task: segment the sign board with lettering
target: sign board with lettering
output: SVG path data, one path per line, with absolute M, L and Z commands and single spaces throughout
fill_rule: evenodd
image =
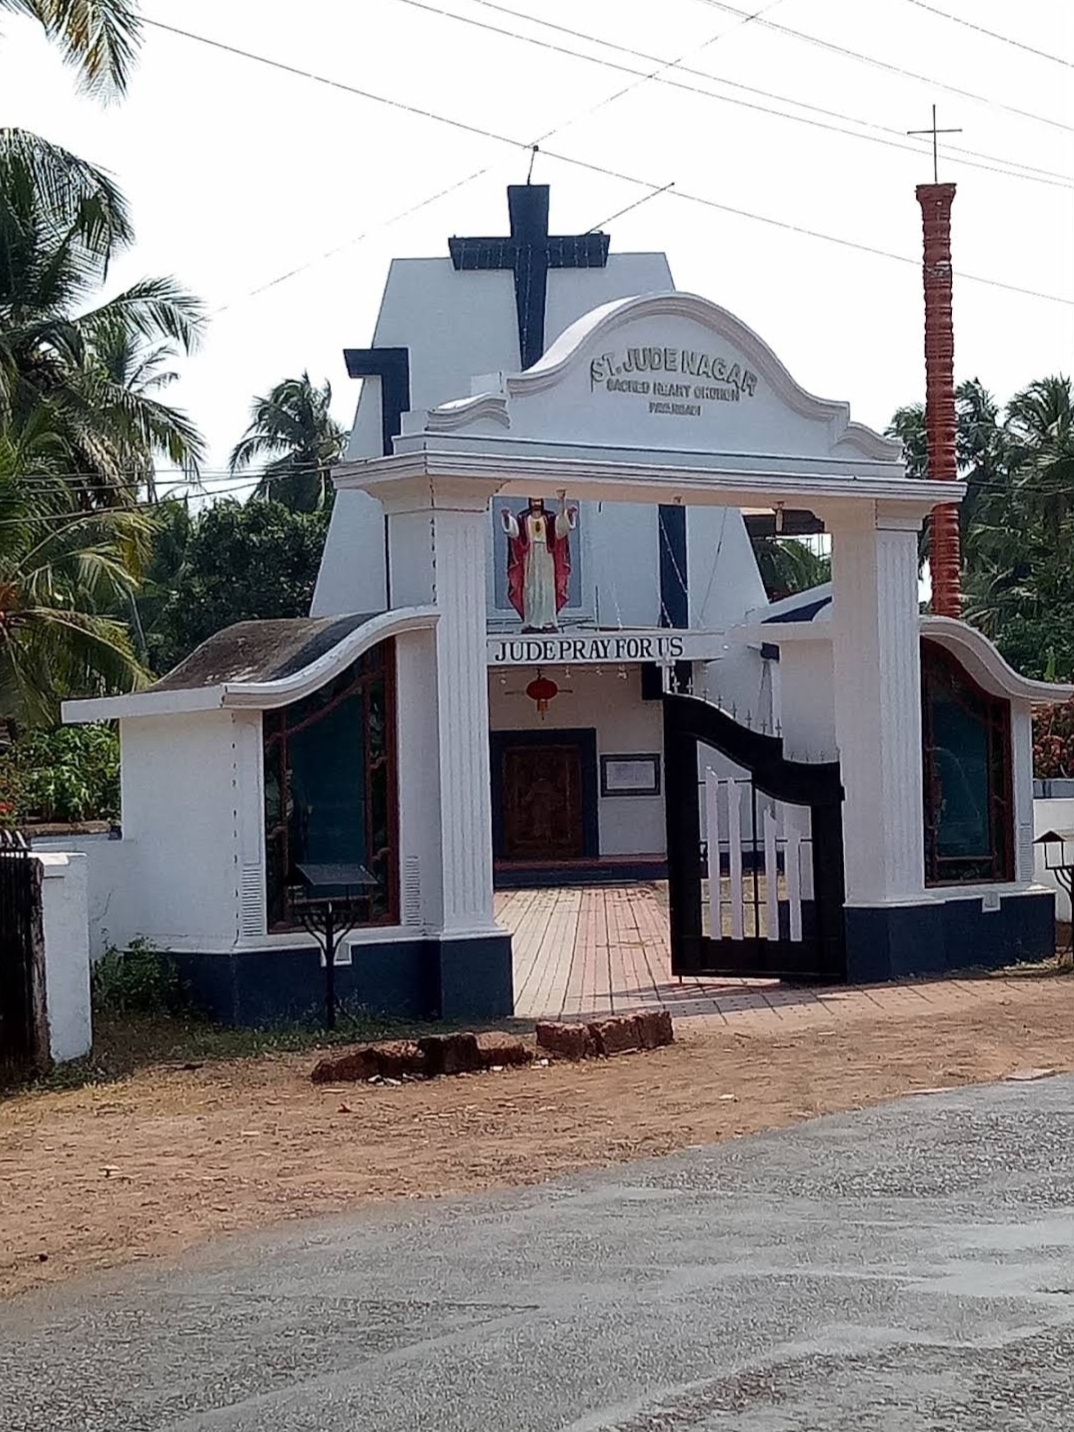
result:
M 519 665 L 546 666 L 645 663 L 671 664 L 675 662 L 712 660 L 720 656 L 726 645 L 726 634 L 705 631 L 634 630 L 552 634 L 528 633 L 494 635 L 488 638 L 488 665 L 493 666 Z
M 474 395 L 443 404 L 425 417 L 424 435 L 474 436 L 487 454 L 496 449 L 536 459 L 543 443 L 548 454 L 579 461 L 630 464 L 667 463 L 747 474 L 753 466 L 767 479 L 790 459 L 798 476 L 845 475 L 854 479 L 856 492 L 863 477 L 906 478 L 900 445 L 851 421 L 847 404 L 817 398 L 802 388 L 763 341 L 729 312 L 691 294 L 657 293 L 605 304 L 566 329 L 538 362 L 520 374 L 496 374 L 476 381 Z
M 651 415 L 702 417 L 706 404 L 753 399 L 757 390 L 758 375 L 734 358 L 690 348 L 664 345 L 639 345 L 603 353 L 589 360 L 590 389 L 623 398 L 645 398 Z

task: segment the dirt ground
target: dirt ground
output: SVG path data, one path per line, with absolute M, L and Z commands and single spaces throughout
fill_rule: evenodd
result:
M 195 1070 L 150 1068 L 119 1084 L 20 1095 L 0 1104 L 0 1295 L 134 1260 L 172 1256 L 215 1235 L 273 1221 L 354 1209 L 371 1200 L 440 1196 L 488 1187 L 538 1182 L 572 1170 L 661 1154 L 875 1103 L 912 1091 L 991 1080 L 1032 1069 L 1074 1070 L 1074 978 L 983 982 L 969 999 L 886 1005 L 825 1006 L 806 1019 L 682 1020 L 672 1048 L 582 1065 L 555 1065 L 398 1086 L 312 1086 L 307 1077 L 316 1055 L 290 1055 L 207 1064 Z

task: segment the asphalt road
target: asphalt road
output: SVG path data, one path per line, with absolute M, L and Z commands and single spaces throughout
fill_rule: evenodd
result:
M 514 1432 L 518 1429 L 614 1429 L 618 1432 L 869 1432 L 1068 1431 L 1074 1423 L 1074 1078 L 915 1098 L 880 1109 L 509 1195 L 403 1206 L 216 1244 L 173 1269 L 138 1270 L 0 1306 L 0 1425 L 8 1432 L 358 1432 Z

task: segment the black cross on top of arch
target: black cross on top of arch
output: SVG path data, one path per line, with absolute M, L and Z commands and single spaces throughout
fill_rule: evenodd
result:
M 544 351 L 547 275 L 550 268 L 599 268 L 607 265 L 610 238 L 602 231 L 573 236 L 553 236 L 548 233 L 549 185 L 508 185 L 510 232 L 508 237 L 450 237 L 449 250 L 456 271 L 512 269 L 514 277 L 521 369 L 527 369 L 539 359 Z

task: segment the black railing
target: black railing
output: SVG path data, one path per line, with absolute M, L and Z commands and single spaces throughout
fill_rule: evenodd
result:
M 20 833 L 3 830 L 0 834 L 0 1081 L 19 1077 L 33 1070 L 36 1053 L 34 955 L 35 918 L 39 887 L 28 843 Z

